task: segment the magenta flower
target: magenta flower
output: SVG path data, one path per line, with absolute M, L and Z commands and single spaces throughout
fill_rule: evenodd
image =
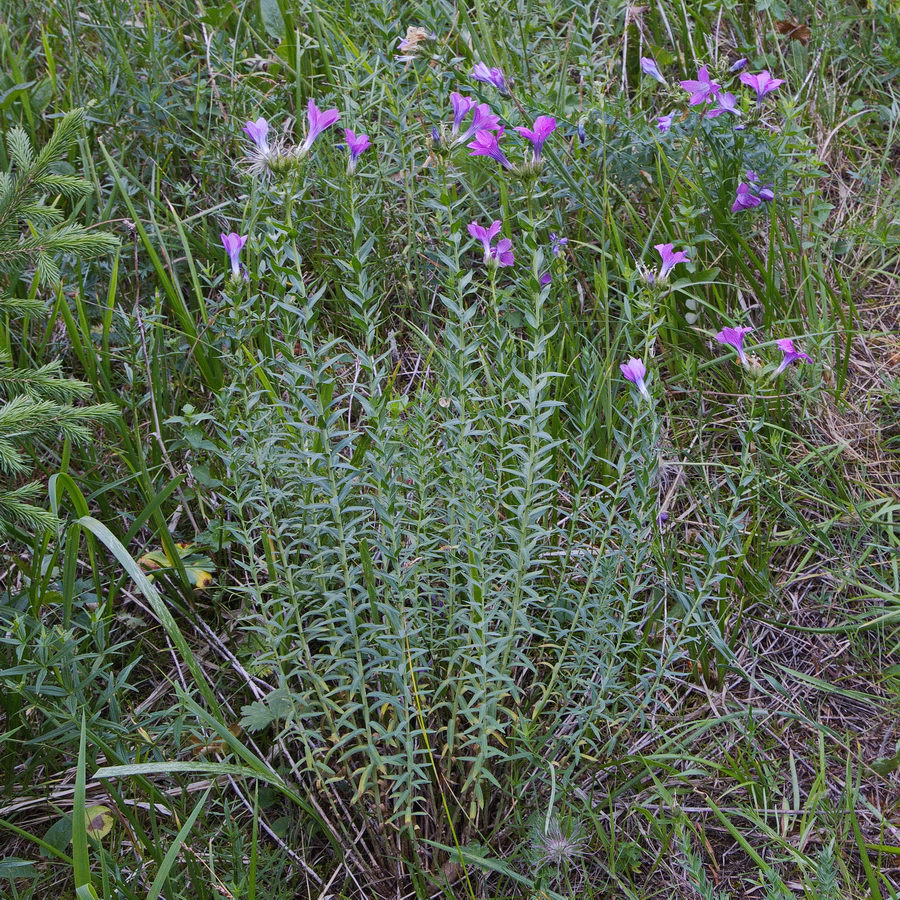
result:
M 453 135 L 457 134 L 464 118 L 477 104 L 475 100 L 464 96 L 457 92 L 452 92 L 450 97 L 454 115 L 454 120 L 452 130 Z
M 550 135 L 557 127 L 557 122 L 555 118 L 551 116 L 541 115 L 535 120 L 533 130 L 523 127 L 516 127 L 514 130 L 531 142 L 533 149 L 533 161 L 535 164 L 540 163 L 543 146 Z
M 734 94 L 727 92 L 721 92 L 718 96 L 716 106 L 708 110 L 704 114 L 706 118 L 714 118 L 726 112 L 732 113 L 736 115 L 740 115 L 740 111 L 737 107 L 737 100 Z
M 242 130 L 249 136 L 260 152 L 265 153 L 269 151 L 268 137 L 269 127 L 267 120 L 261 117 L 254 121 L 247 121 Z
M 725 327 L 720 332 L 715 335 L 715 339 L 720 343 L 734 347 L 742 364 L 747 365 L 748 361 L 743 346 L 745 335 L 753 331 L 751 327 Z
M 755 90 L 757 97 L 757 104 L 761 103 L 762 99 L 769 93 L 775 90 L 784 83 L 784 80 L 772 78 L 768 70 L 764 70 L 757 74 L 743 73 L 738 77 L 742 83 L 751 87 Z
M 458 144 L 463 143 L 478 135 L 481 131 L 503 131 L 503 126 L 500 125 L 498 116 L 494 114 L 486 103 L 475 105 L 471 124 L 468 129 L 459 136 L 454 143 Z
M 220 237 L 229 259 L 231 267 L 231 273 L 234 278 L 239 278 L 241 275 L 240 254 L 248 238 L 247 236 L 241 236 L 234 232 L 228 234 L 222 233 Z
M 679 82 L 680 86 L 691 94 L 689 105 L 693 106 L 714 100 L 721 90 L 721 85 L 711 80 L 708 68 L 702 65 L 698 70 L 697 80 L 687 80 Z
M 780 374 L 792 363 L 796 361 L 812 362 L 812 358 L 807 354 L 796 349 L 792 339 L 787 338 L 777 339 L 776 344 L 783 354 L 783 358 L 780 364 L 773 374 L 776 376 Z
M 666 85 L 667 83 L 665 79 L 662 75 L 655 61 L 652 58 L 642 57 L 640 59 L 640 67 L 642 72 L 650 76 L 660 83 Z
M 653 245 L 662 258 L 662 266 L 657 277 L 661 280 L 665 280 L 673 268 L 679 263 L 690 261 L 686 252 L 682 251 L 673 252 L 674 245 L 670 243 Z
M 467 226 L 470 235 L 481 242 L 484 252 L 484 264 L 491 266 L 508 267 L 514 265 L 514 255 L 512 249 L 512 243 L 510 239 L 504 238 L 497 242 L 496 246 L 491 246 L 492 241 L 500 232 L 502 221 L 496 219 L 486 228 L 473 221 Z
M 492 85 L 502 93 L 507 93 L 508 89 L 504 73 L 501 69 L 496 67 L 490 68 L 485 63 L 479 62 L 474 66 L 471 76 L 474 80 L 484 83 Z
M 554 257 L 559 257 L 563 252 L 565 247 L 568 243 L 568 237 L 562 237 L 555 233 L 551 233 L 550 236 L 551 251 Z
M 674 116 L 673 114 L 658 116 L 657 119 L 657 128 L 662 133 L 668 133 L 671 128 Z
M 306 154 L 311 148 L 317 137 L 339 119 L 340 113 L 336 108 L 320 111 L 314 100 L 310 97 L 307 107 L 308 129 L 306 137 L 300 146 L 299 150 L 301 154 Z
M 495 135 L 487 130 L 482 130 L 477 133 L 474 140 L 466 146 L 470 149 L 470 156 L 487 156 L 497 161 L 506 169 L 512 169 L 513 167 L 499 145 L 499 138 L 504 133 L 501 128 L 500 135 Z
M 371 141 L 367 134 L 357 134 L 350 129 L 345 129 L 344 133 L 347 147 L 350 153 L 350 158 L 348 162 L 348 169 L 351 173 L 355 170 L 358 158 L 363 152 L 371 146 Z
M 620 364 L 620 369 L 625 379 L 629 381 L 635 385 L 642 396 L 649 401 L 650 395 L 645 383 L 646 369 L 645 365 L 640 359 L 632 357 L 625 363 Z
M 774 199 L 774 192 L 772 183 L 759 185 L 759 176 L 752 170 L 747 170 L 746 174 L 747 180 L 738 185 L 736 197 L 731 208 L 732 213 L 757 207 L 763 202 L 768 202 Z

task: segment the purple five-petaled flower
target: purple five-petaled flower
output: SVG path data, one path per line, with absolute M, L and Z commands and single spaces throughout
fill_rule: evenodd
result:
M 755 90 L 757 98 L 758 105 L 766 95 L 775 90 L 784 83 L 784 79 L 778 79 L 772 78 L 768 70 L 764 70 L 757 74 L 747 73 L 743 73 L 738 77 L 742 83 L 751 87 Z
M 495 220 L 486 228 L 473 221 L 467 226 L 470 235 L 481 242 L 484 252 L 484 261 L 486 265 L 504 267 L 512 266 L 514 262 L 514 257 L 511 240 L 507 238 L 500 239 L 494 247 L 490 246 L 493 240 L 500 232 L 502 224 L 501 220 Z
M 504 133 L 501 127 L 499 134 L 496 135 L 487 130 L 482 130 L 477 133 L 473 141 L 467 145 L 470 151 L 469 156 L 487 156 L 497 161 L 506 169 L 513 169 L 512 165 L 499 145 L 499 138 Z
M 792 339 L 788 338 L 783 338 L 776 341 L 778 348 L 783 352 L 783 359 L 774 373 L 776 376 L 783 372 L 790 364 L 796 361 L 812 362 L 812 358 L 807 354 L 796 349 Z
M 653 245 L 660 255 L 662 261 L 662 265 L 657 277 L 661 280 L 666 280 L 672 269 L 679 263 L 689 261 L 689 257 L 685 251 L 681 251 L 673 252 L 674 245 L 671 243 Z
M 308 153 L 317 137 L 339 119 L 340 113 L 336 108 L 320 111 L 314 100 L 310 97 L 307 107 L 308 128 L 306 137 L 299 148 L 301 154 Z
M 261 153 L 267 153 L 269 150 L 268 138 L 269 126 L 265 118 L 260 117 L 255 121 L 249 121 L 243 126 L 243 130 L 253 142 Z
M 721 90 L 721 86 L 710 78 L 709 69 L 705 66 L 701 66 L 698 71 L 696 80 L 686 80 L 679 82 L 680 86 L 691 95 L 688 105 L 693 106 L 714 100 Z
M 352 129 L 345 129 L 344 133 L 347 147 L 350 154 L 350 158 L 348 162 L 348 168 L 351 172 L 355 170 L 358 159 L 363 152 L 371 146 L 371 142 L 369 136 L 365 133 L 357 135 Z
M 640 59 L 640 67 L 643 72 L 653 78 L 660 83 L 664 85 L 667 83 L 665 79 L 662 75 L 655 61 L 652 58 L 642 57 Z
M 543 145 L 549 137 L 552 132 L 557 129 L 557 122 L 555 117 L 543 115 L 536 118 L 533 129 L 522 127 L 516 127 L 514 130 L 531 142 L 533 149 L 533 162 L 536 164 L 541 161 Z
M 657 128 L 662 133 L 668 133 L 671 128 L 674 116 L 675 115 L 669 114 L 667 115 L 662 115 L 657 117 Z
M 642 396 L 649 401 L 650 395 L 645 383 L 646 369 L 645 365 L 640 359 L 632 357 L 625 363 L 620 363 L 620 369 L 625 379 L 629 381 L 635 385 Z
M 474 66 L 471 76 L 474 80 L 484 83 L 492 85 L 502 93 L 507 93 L 508 89 L 506 79 L 502 70 L 497 67 L 489 67 L 481 61 Z
M 715 335 L 715 339 L 720 343 L 734 347 L 742 364 L 747 365 L 748 360 L 743 346 L 745 335 L 753 331 L 751 327 L 725 327 Z
M 221 233 L 220 237 L 229 259 L 231 267 L 231 273 L 234 278 L 240 278 L 241 274 L 240 254 L 248 238 L 247 236 L 241 236 L 234 232 L 227 234 Z

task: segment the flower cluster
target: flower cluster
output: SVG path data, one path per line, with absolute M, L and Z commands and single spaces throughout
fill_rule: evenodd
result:
M 298 146 L 290 147 L 281 139 L 273 143 L 269 140 L 270 126 L 266 119 L 261 117 L 244 125 L 243 130 L 253 144 L 249 155 L 250 171 L 261 177 L 282 174 L 296 167 L 309 153 L 318 137 L 339 120 L 340 112 L 335 108 L 321 111 L 312 97 L 307 103 L 307 131 L 303 140 Z M 369 136 L 346 129 L 344 133 L 349 154 L 348 171 L 353 172 L 362 153 L 371 146 Z
M 754 330 L 749 327 L 732 327 L 728 326 L 721 329 L 715 336 L 715 340 L 734 349 L 741 363 L 749 368 L 750 363 L 744 344 L 745 336 Z M 620 364 L 620 369 L 624 378 L 635 386 L 643 398 L 649 400 L 650 396 L 646 383 L 647 370 L 643 360 L 633 357 Z M 782 360 L 772 373 L 772 377 L 777 377 L 792 363 L 800 361 L 811 364 L 812 359 L 809 355 L 797 349 L 792 338 L 781 338 L 776 340 L 776 345 L 782 353 Z
M 689 94 L 688 107 L 702 107 L 704 117 L 710 119 L 728 113 L 738 116 L 743 114 L 735 94 L 728 91 L 712 76 L 707 66 L 699 66 L 696 79 L 681 80 L 678 85 Z M 740 183 L 731 210 L 735 212 L 751 209 L 774 199 L 773 184 L 760 185 L 760 180 L 755 172 L 747 171 L 747 180 Z M 784 80 L 772 77 L 767 69 L 755 74 L 741 71 L 748 62 L 743 57 L 730 67 L 728 74 L 733 75 L 740 72 L 738 79 L 740 83 L 753 89 L 758 109 L 766 96 L 784 84 Z M 640 59 L 642 71 L 663 85 L 668 85 L 654 60 L 645 57 Z M 656 116 L 658 132 L 665 134 L 671 131 L 675 118 L 674 112 Z M 736 129 L 744 129 L 739 124 Z

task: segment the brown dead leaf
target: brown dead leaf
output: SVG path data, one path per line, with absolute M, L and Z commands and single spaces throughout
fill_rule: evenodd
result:
M 806 25 L 793 18 L 776 21 L 776 31 L 792 40 L 796 40 L 806 47 L 811 38 L 811 29 Z

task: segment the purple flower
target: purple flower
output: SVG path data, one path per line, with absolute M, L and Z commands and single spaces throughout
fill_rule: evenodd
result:
M 741 70 L 746 66 L 748 61 L 747 58 L 740 58 L 731 65 L 729 69 L 729 73 L 735 73 Z
M 495 135 L 487 130 L 482 130 L 477 133 L 474 140 L 466 146 L 470 149 L 470 156 L 487 156 L 497 161 L 506 169 L 513 169 L 512 165 L 507 158 L 499 145 L 499 138 L 504 133 L 501 128 L 500 135 Z
M 247 134 L 254 143 L 260 152 L 265 153 L 269 152 L 268 136 L 269 126 L 266 119 L 261 117 L 254 121 L 247 121 L 242 130 Z
M 646 368 L 644 364 L 640 359 L 632 357 L 625 363 L 620 364 L 620 369 L 625 379 L 629 381 L 635 385 L 642 396 L 649 401 L 650 395 L 645 383 Z
M 788 338 L 783 338 L 776 341 L 777 346 L 783 352 L 783 357 L 782 361 L 774 373 L 776 376 L 780 374 L 792 363 L 796 361 L 812 362 L 812 358 L 807 354 L 796 349 L 792 339 Z
M 764 70 L 757 74 L 743 73 L 738 77 L 742 83 L 751 87 L 755 90 L 757 97 L 757 103 L 760 103 L 767 94 L 775 90 L 784 83 L 784 80 L 772 78 L 768 70 Z
M 541 286 L 545 286 L 549 285 L 552 281 L 552 273 L 548 270 L 540 275 L 539 282 Z
M 774 192 L 772 183 L 759 185 L 759 176 L 752 170 L 747 170 L 746 174 L 747 180 L 738 185 L 736 197 L 731 208 L 732 213 L 756 207 L 763 202 L 768 202 L 774 199 Z
M 665 280 L 673 268 L 679 263 L 690 261 L 686 252 L 682 251 L 673 252 L 674 245 L 670 243 L 653 245 L 662 258 L 662 266 L 658 275 L 659 280 Z
M 744 349 L 743 344 L 745 335 L 753 331 L 750 327 L 726 327 L 714 336 L 718 342 L 734 347 L 742 364 L 747 365 L 748 361 Z
M 485 102 L 474 107 L 472 121 L 468 129 L 455 140 L 457 144 L 465 142 L 476 136 L 483 131 L 503 131 L 503 126 L 500 125 L 498 116 L 491 112 L 490 107 Z
M 671 128 L 674 116 L 673 114 L 658 116 L 657 119 L 657 128 L 662 133 L 668 133 Z
M 457 92 L 452 92 L 450 97 L 454 115 L 454 120 L 452 130 L 453 135 L 457 134 L 464 118 L 477 104 L 475 100 L 464 96 Z
M 752 192 L 750 185 L 746 182 L 742 182 L 738 185 L 736 197 L 731 207 L 731 212 L 737 212 L 757 207 L 762 203 L 761 199 Z
M 657 517 L 657 526 L 662 527 L 669 520 L 669 516 L 667 512 L 661 511 Z
M 355 170 L 358 158 L 363 152 L 371 146 L 371 141 L 367 134 L 357 134 L 350 129 L 345 129 L 344 133 L 346 141 L 347 147 L 350 153 L 350 159 L 348 163 L 348 168 L 351 172 Z
M 710 79 L 709 71 L 706 66 L 701 66 L 698 71 L 696 80 L 687 80 L 679 82 L 680 86 L 691 94 L 689 105 L 693 106 L 714 100 L 721 90 L 721 86 Z
M 576 130 L 577 135 L 581 146 L 585 145 L 587 138 L 585 124 L 584 120 L 580 120 L 577 125 Z
M 307 135 L 299 149 L 301 154 L 307 153 L 318 136 L 337 121 L 340 115 L 339 111 L 335 108 L 324 111 L 320 111 L 314 100 L 310 97 L 307 107 L 308 128 Z
M 473 221 L 467 226 L 470 235 L 481 242 L 484 250 L 484 261 L 486 265 L 493 266 L 507 267 L 514 265 L 514 255 L 512 249 L 512 243 L 510 239 L 504 238 L 497 242 L 496 246 L 492 247 L 491 242 L 499 234 L 502 224 L 501 220 L 495 220 L 486 228 Z
M 540 163 L 543 146 L 550 135 L 557 127 L 557 122 L 555 118 L 551 116 L 541 115 L 535 120 L 533 130 L 523 127 L 516 127 L 515 130 L 524 137 L 531 142 L 533 149 L 533 163 Z
M 737 108 L 737 101 L 735 95 L 729 92 L 723 92 L 718 95 L 717 101 L 718 105 L 708 110 L 704 114 L 706 118 L 714 118 L 726 112 L 732 113 L 740 116 L 740 112 Z
M 239 278 L 241 274 L 240 253 L 249 237 L 241 236 L 234 232 L 228 234 L 222 233 L 220 237 L 229 259 L 231 267 L 231 273 L 234 278 Z
M 650 76 L 660 83 L 666 86 L 666 82 L 653 58 L 641 57 L 640 60 L 640 67 L 642 72 Z
M 474 80 L 484 83 L 493 85 L 502 93 L 507 93 L 508 89 L 504 73 L 501 69 L 496 67 L 490 68 L 485 63 L 479 62 L 474 67 L 471 76 Z
M 551 251 L 554 257 L 559 257 L 563 252 L 565 247 L 568 243 L 568 237 L 562 237 L 555 233 L 550 234 Z

